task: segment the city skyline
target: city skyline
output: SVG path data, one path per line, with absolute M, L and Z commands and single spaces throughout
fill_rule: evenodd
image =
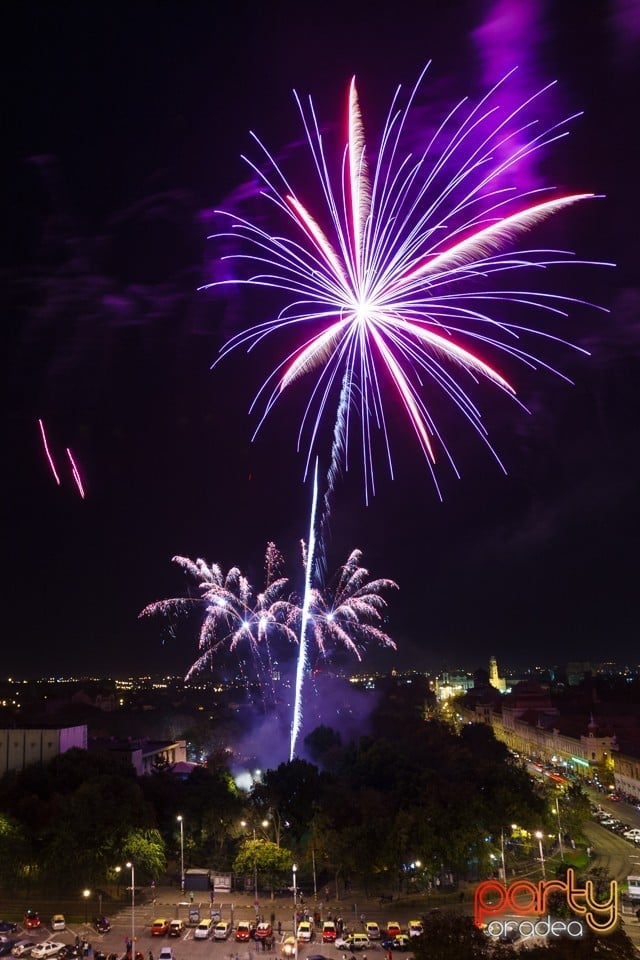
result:
M 357 547 L 371 576 L 395 579 L 400 589 L 389 601 L 384 627 L 399 649 L 367 653 L 365 665 L 388 671 L 419 663 L 473 662 L 475 649 L 514 664 L 543 660 L 631 659 L 636 643 L 634 551 L 638 536 L 638 320 L 637 245 L 631 206 L 639 139 L 624 119 L 637 91 L 638 24 L 608 3 L 573 22 L 570 12 L 529 3 L 467 2 L 454 14 L 425 9 L 419 21 L 398 15 L 392 22 L 376 11 L 337 30 L 338 7 L 303 11 L 285 4 L 269 15 L 253 3 L 249 20 L 196 5 L 187 12 L 169 4 L 147 18 L 144 4 L 121 19 L 71 4 L 54 17 L 45 3 L 29 3 L 20 14 L 10 61 L 11 116 L 3 198 L 11 237 L 3 256 L 11 305 L 5 332 L 10 371 L 4 435 L 11 455 L 3 495 L 10 572 L 6 585 L 7 673 L 64 674 L 83 664 L 99 673 L 186 672 L 197 657 L 197 628 L 175 627 L 174 636 L 136 618 L 145 606 L 186 589 L 170 558 L 178 554 L 243 569 L 256 587 L 262 584 L 264 544 L 274 540 L 288 561 L 291 579 L 300 590 L 299 540 L 307 536 L 310 491 L 295 444 L 299 395 L 276 411 L 254 444 L 248 407 L 264 376 L 262 359 L 243 356 L 209 371 L 228 335 L 263 319 L 260 301 L 195 292 L 211 275 L 217 253 L 206 240 L 212 208 L 232 202 L 247 184 L 242 160 L 253 129 L 284 156 L 295 155 L 300 131 L 291 89 L 312 93 L 324 122 L 342 114 L 344 84 L 356 73 L 373 139 L 398 82 L 409 87 L 428 59 L 434 59 L 419 108 L 425 123 L 435 123 L 460 95 L 481 95 L 499 73 L 519 65 L 524 93 L 557 79 L 553 116 L 582 111 L 565 142 L 522 171 L 527 180 L 607 197 L 528 234 L 527 244 L 577 250 L 583 258 L 617 262 L 616 271 L 584 270 L 561 281 L 561 292 L 607 305 L 609 316 L 574 312 L 557 332 L 590 352 L 590 357 L 552 357 L 573 387 L 538 372 L 520 385 L 531 417 L 483 395 L 485 425 L 508 471 L 505 476 L 478 442 L 467 443 L 447 411 L 442 414 L 460 445 L 462 479 L 445 478 L 441 504 L 401 417 L 391 412 L 396 478 L 379 477 L 376 497 L 366 506 L 354 470 L 339 478 L 332 510 L 327 566 L 333 571 Z M 38 420 L 43 422 L 61 481 L 57 485 L 44 455 Z

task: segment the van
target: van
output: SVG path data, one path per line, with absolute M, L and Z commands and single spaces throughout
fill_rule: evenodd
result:
M 208 939 L 212 930 L 212 919 L 202 919 L 195 929 L 194 934 L 194 939 Z

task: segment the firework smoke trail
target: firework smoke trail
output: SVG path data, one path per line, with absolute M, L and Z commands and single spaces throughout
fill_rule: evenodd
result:
M 50 467 L 52 473 L 58 486 L 61 484 L 60 478 L 56 470 L 52 456 L 50 452 L 44 426 L 42 419 L 39 419 L 38 421 L 42 439 L 44 448 Z
M 307 662 L 307 633 L 313 585 L 313 570 L 316 541 L 316 516 L 318 493 L 318 462 L 316 458 L 313 481 L 313 490 L 305 568 L 305 588 L 302 609 L 298 656 L 297 660 L 293 714 L 291 727 L 290 748 L 290 760 L 294 760 L 295 752 L 295 747 L 302 723 L 302 697 L 304 674 Z

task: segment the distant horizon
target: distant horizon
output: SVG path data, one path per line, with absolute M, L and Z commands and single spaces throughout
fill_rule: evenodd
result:
M 133 680 L 154 682 L 175 681 L 188 686 L 196 687 L 200 684 L 220 684 L 224 686 L 238 685 L 244 687 L 250 686 L 256 680 L 246 681 L 239 677 L 225 680 L 219 677 L 202 676 L 188 680 L 180 672 L 122 672 L 111 671 L 103 673 L 92 672 L 79 674 L 68 673 L 35 675 L 31 676 L 11 674 L 0 678 L 0 683 L 70 683 L 111 681 L 124 683 Z M 333 671 L 328 667 L 325 673 L 332 673 L 338 680 L 370 676 L 379 677 L 419 675 L 424 676 L 437 676 L 444 673 L 454 674 L 463 673 L 472 676 L 480 670 L 488 669 L 489 661 L 487 656 L 486 665 L 481 663 L 473 666 L 460 664 L 435 667 L 419 667 L 413 666 L 401 668 L 392 666 L 388 668 L 373 667 L 368 669 L 362 664 L 350 672 L 342 667 Z M 505 665 L 497 658 L 498 669 L 501 676 L 542 673 L 564 668 L 569 665 L 583 665 L 596 671 L 597 675 L 620 671 L 640 672 L 640 661 L 634 663 L 624 660 L 573 659 L 526 666 Z M 287 678 L 276 681 L 290 687 L 292 683 Z

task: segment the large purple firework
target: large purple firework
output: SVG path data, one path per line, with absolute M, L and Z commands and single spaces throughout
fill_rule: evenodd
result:
M 376 155 L 368 152 L 355 82 L 349 87 L 346 132 L 337 166 L 328 151 L 310 99 L 306 104 L 296 97 L 323 203 L 312 208 L 296 191 L 268 149 L 254 136 L 266 159 L 265 168 L 247 159 L 261 184 L 261 194 L 274 210 L 274 231 L 232 212 L 219 211 L 231 228 L 214 235 L 238 246 L 228 257 L 237 262 L 240 275 L 208 284 L 238 283 L 279 292 L 285 301 L 277 316 L 238 332 L 222 349 L 221 357 L 242 346 L 250 350 L 266 338 L 293 327 L 302 338 L 265 379 L 253 403 L 265 403 L 258 429 L 283 391 L 304 374 L 315 374 L 300 426 L 298 445 L 307 437 L 307 471 L 328 405 L 335 399 L 337 414 L 328 483 L 331 489 L 337 469 L 347 464 L 355 411 L 363 456 L 365 500 L 374 492 L 374 433 L 379 430 L 391 474 L 393 467 L 385 404 L 388 400 L 404 410 L 438 487 L 434 466 L 441 452 L 458 474 L 453 456 L 435 421 L 434 393 L 443 392 L 464 416 L 500 463 L 470 390 L 474 383 L 484 379 L 513 400 L 516 394 L 510 379 L 480 354 L 502 354 L 507 360 L 558 372 L 527 349 L 526 343 L 536 336 L 573 346 L 546 332 L 512 321 L 508 305 L 517 305 L 519 311 L 562 317 L 577 299 L 512 283 L 523 272 L 539 274 L 558 264 L 583 263 L 568 251 L 517 247 L 520 236 L 549 216 L 593 195 L 589 193 L 559 195 L 552 189 L 523 189 L 518 186 L 518 168 L 539 151 L 566 135 L 571 116 L 551 126 L 540 125 L 531 112 L 551 84 L 516 106 L 502 107 L 501 96 L 509 74 L 477 102 L 461 100 L 423 144 L 409 143 L 409 116 L 427 67 L 402 106 L 400 88 L 393 99 Z

